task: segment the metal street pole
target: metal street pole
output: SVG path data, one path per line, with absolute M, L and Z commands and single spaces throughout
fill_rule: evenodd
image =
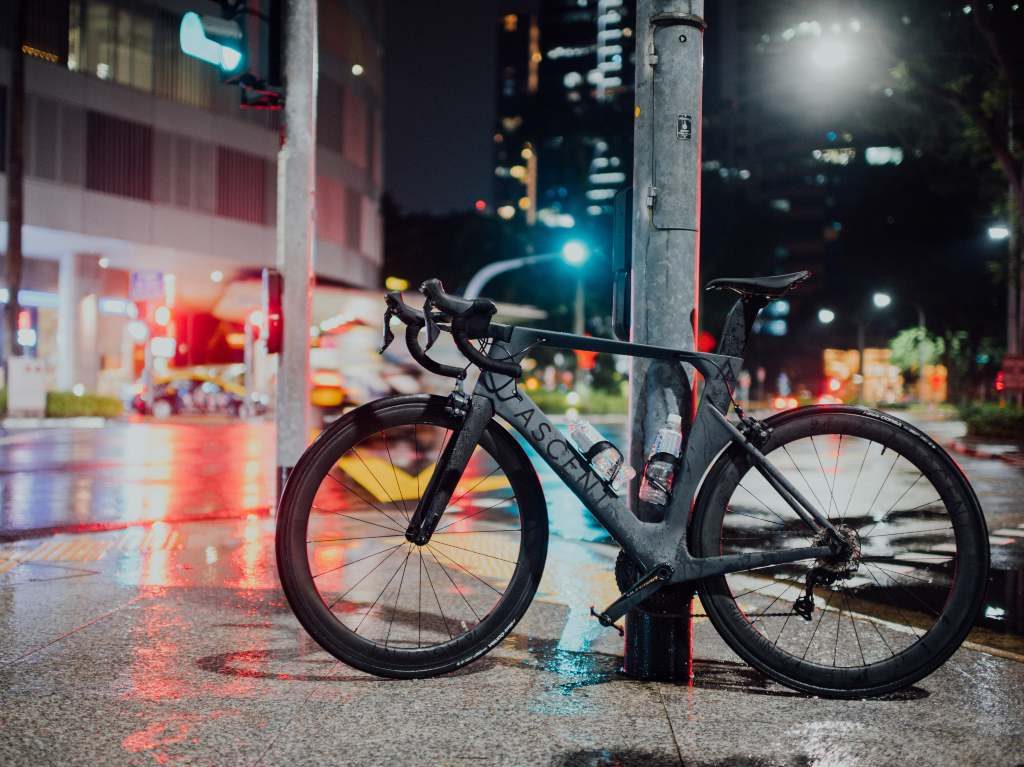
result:
M 25 126 L 25 56 L 22 49 L 26 31 L 27 3 L 23 0 L 16 0 L 13 10 L 13 30 L 10 53 L 10 83 L 8 133 L 9 153 L 7 167 L 7 215 L 8 227 L 5 263 L 5 278 L 8 295 L 3 341 L 3 359 L 5 366 L 18 349 L 17 340 L 19 305 L 18 299 L 22 278 L 22 227 L 24 215 L 24 148 Z
M 278 478 L 278 494 L 308 443 L 309 361 L 312 292 L 314 281 L 316 148 L 315 144 L 318 62 L 317 0 L 290 0 L 285 15 L 285 61 L 286 96 L 284 112 L 285 139 L 278 155 L 277 212 L 277 267 L 283 276 L 283 336 L 277 382 L 276 426 Z
M 927 360 L 927 347 L 926 349 L 927 335 L 926 320 L 924 311 L 920 304 L 914 303 L 918 317 L 918 324 L 920 331 L 920 340 L 918 352 L 919 372 L 918 391 L 921 404 L 927 400 L 928 392 L 928 384 L 925 374 L 925 367 Z
M 704 0 L 637 0 L 636 78 L 632 300 L 632 341 L 694 350 L 699 284 L 699 233 L 701 178 L 701 114 L 704 12 Z M 625 673 L 645 679 L 686 680 L 692 678 L 692 586 L 672 586 L 626 616 Z M 691 378 L 679 365 L 634 359 L 630 378 L 629 453 L 632 464 L 640 466 L 669 413 L 680 413 L 686 428 L 692 419 L 693 393 Z M 660 520 L 664 509 L 636 500 L 636 481 L 631 495 L 635 513 L 646 521 Z
M 585 307 L 584 284 L 584 278 L 582 272 L 577 276 L 574 306 L 574 312 L 573 333 L 576 335 L 584 335 L 586 328 Z

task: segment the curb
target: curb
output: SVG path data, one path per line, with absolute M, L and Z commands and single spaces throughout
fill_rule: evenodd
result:
M 947 444 L 947 448 L 952 452 L 969 457 L 993 460 L 1000 460 L 1004 462 L 1017 467 L 1024 468 L 1024 452 L 1017 450 L 995 451 L 979 449 L 960 440 L 955 440 Z
M 94 429 L 104 427 L 109 419 L 102 417 L 84 417 L 58 418 L 30 417 L 8 417 L 0 420 L 0 428 L 7 429 L 71 428 L 89 428 Z

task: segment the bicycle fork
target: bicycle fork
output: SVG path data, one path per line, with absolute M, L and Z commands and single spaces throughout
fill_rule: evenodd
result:
M 494 414 L 493 404 L 488 398 L 477 395 L 467 398 L 457 390 L 449 399 L 448 409 L 460 419 L 444 446 L 434 471 L 418 503 L 405 533 L 406 540 L 421 546 L 428 543 L 449 503 L 484 430 Z

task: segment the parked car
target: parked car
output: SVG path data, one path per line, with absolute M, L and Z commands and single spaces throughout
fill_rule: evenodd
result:
M 185 414 L 253 415 L 265 412 L 266 406 L 259 400 L 247 398 L 245 389 L 240 385 L 217 376 L 193 371 L 182 371 L 155 378 L 153 385 L 153 392 L 148 405 L 145 389 L 141 389 L 132 400 L 132 408 L 141 414 L 164 418 L 174 415 Z

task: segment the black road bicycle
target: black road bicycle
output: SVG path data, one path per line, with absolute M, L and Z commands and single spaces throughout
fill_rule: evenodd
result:
M 423 283 L 424 311 L 407 306 L 398 293 L 388 293 L 382 351 L 393 339 L 390 323 L 395 316 L 405 324 L 407 347 L 422 367 L 458 381 L 450 397 L 422 395 L 386 397 L 353 410 L 324 431 L 303 456 L 287 481 L 279 509 L 275 552 L 286 598 L 305 629 L 324 649 L 353 667 L 384 677 L 423 678 L 456 670 L 493 649 L 521 619 L 539 586 L 547 552 L 548 523 L 544 494 L 527 453 L 508 428 L 516 430 L 621 546 L 619 573 L 631 573 L 620 598 L 595 617 L 608 627 L 670 583 L 697 582 L 703 608 L 727 644 L 748 663 L 783 684 L 808 693 L 838 697 L 864 697 L 890 693 L 923 678 L 947 660 L 967 636 L 981 606 L 989 562 L 988 537 L 980 503 L 964 475 L 943 449 L 911 425 L 876 410 L 846 406 L 807 406 L 760 421 L 742 412 L 731 393 L 757 312 L 809 276 L 804 272 L 767 278 L 714 280 L 708 287 L 738 292 L 716 355 L 491 323 L 496 307 L 487 299 L 468 300 L 445 293 L 438 279 Z M 607 352 L 693 366 L 705 381 L 662 523 L 641 522 L 579 450 L 516 385 L 524 355 L 539 346 Z M 418 339 L 425 328 L 428 351 L 442 330 L 451 333 L 460 352 L 482 371 L 470 395 L 461 390 L 466 370 L 430 359 Z M 739 420 L 726 418 L 731 404 Z

